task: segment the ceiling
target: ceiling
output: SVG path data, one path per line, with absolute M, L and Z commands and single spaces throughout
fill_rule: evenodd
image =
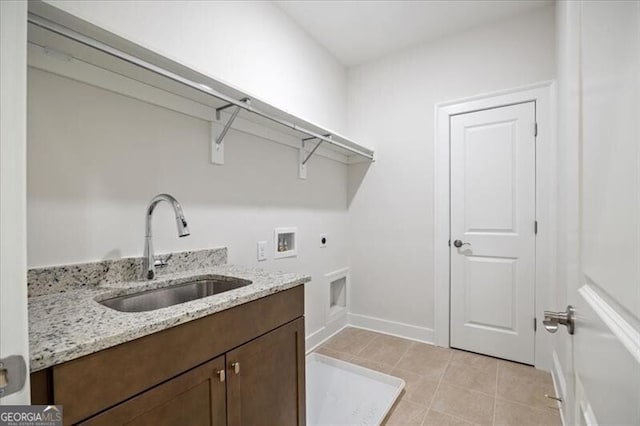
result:
M 446 1 L 432 0 L 426 1 L 412 0 L 381 1 L 349 0 L 335 1 L 303 0 L 289 1 L 274 1 L 279 7 L 346 66 L 353 66 L 385 55 L 409 46 L 526 12 L 553 3 L 553 0 L 455 0 Z

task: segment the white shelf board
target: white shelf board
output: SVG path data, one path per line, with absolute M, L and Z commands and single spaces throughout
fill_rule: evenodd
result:
M 213 109 L 226 105 L 228 102 L 205 92 L 207 87 L 236 102 L 244 98 L 251 98 L 251 109 L 285 121 L 320 135 L 330 134 L 332 140 L 356 151 L 358 153 L 324 142 L 321 149 L 334 151 L 345 157 L 347 163 L 373 160 L 374 151 L 322 126 L 278 108 L 246 92 L 168 57 L 105 30 L 47 4 L 39 2 L 30 2 L 29 11 L 34 18 L 58 26 L 104 45 L 185 79 L 202 85 L 202 90 L 194 88 L 166 77 L 152 70 L 146 69 L 76 40 L 30 23 L 28 27 L 28 37 L 29 43 L 52 51 L 61 58 L 69 57 L 152 87 L 192 101 Z M 241 111 L 240 117 L 247 122 L 254 123 L 266 129 L 271 129 L 299 140 L 308 137 L 307 133 L 293 129 L 249 111 Z M 233 108 L 229 108 L 222 115 L 221 123 L 224 123 Z M 317 141 L 310 141 L 305 148 L 309 151 L 314 147 Z M 215 122 L 215 115 L 209 119 Z
M 29 41 L 27 58 L 29 67 L 51 73 L 112 92 L 196 118 L 210 122 L 215 115 L 215 109 L 198 102 L 179 96 L 83 61 L 51 51 Z M 300 139 L 273 127 L 268 128 L 256 123 L 246 120 L 239 115 L 232 128 L 236 131 L 241 132 L 297 149 L 300 147 Z M 335 150 L 327 150 L 320 147 L 315 154 L 346 164 L 350 163 L 349 158 Z M 226 114 L 221 121 L 212 121 L 212 125 L 216 128 L 216 135 L 228 118 Z

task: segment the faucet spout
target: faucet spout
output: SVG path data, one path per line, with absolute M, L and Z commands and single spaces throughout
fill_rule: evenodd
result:
M 144 278 L 150 280 L 155 277 L 155 270 L 156 262 L 154 256 L 152 240 L 152 227 L 151 227 L 153 212 L 158 203 L 165 201 L 171 205 L 175 214 L 178 233 L 178 237 L 184 237 L 190 235 L 187 222 L 185 218 L 184 213 L 180 204 L 174 197 L 168 194 L 157 194 L 150 202 L 147 208 L 146 214 L 145 231 L 145 242 L 143 263 L 144 273 Z

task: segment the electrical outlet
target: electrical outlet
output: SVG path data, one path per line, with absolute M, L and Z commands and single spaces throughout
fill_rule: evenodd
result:
M 320 248 L 325 248 L 327 245 L 327 235 L 325 234 L 320 234 Z
M 259 261 L 263 261 L 267 259 L 267 253 L 266 255 L 267 245 L 267 241 L 258 241 L 257 246 L 257 260 Z

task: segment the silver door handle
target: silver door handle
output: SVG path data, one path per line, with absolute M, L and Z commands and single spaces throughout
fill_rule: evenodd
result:
M 569 334 L 573 336 L 575 329 L 575 323 L 574 319 L 575 313 L 573 306 L 569 305 L 565 312 L 544 311 L 544 319 L 543 324 L 545 328 L 548 332 L 553 333 L 557 332 L 560 324 L 566 326 Z
M 455 240 L 454 243 L 453 243 L 456 248 L 459 248 L 465 245 L 467 245 L 471 246 L 472 245 L 468 242 L 465 242 L 461 240 Z

